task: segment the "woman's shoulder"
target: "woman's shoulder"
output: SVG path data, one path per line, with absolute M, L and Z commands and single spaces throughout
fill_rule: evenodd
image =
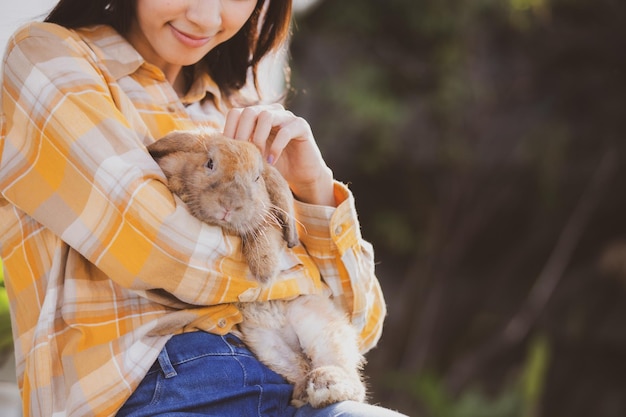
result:
M 46 63 L 48 68 L 54 67 L 59 70 L 69 70 L 82 68 L 85 63 L 90 66 L 99 68 L 98 72 L 107 67 L 113 77 L 117 79 L 137 69 L 142 63 L 141 57 L 123 37 L 110 26 L 98 25 L 76 29 L 70 29 L 57 24 L 46 22 L 31 22 L 19 28 L 12 36 L 7 44 L 2 65 L 4 70 L 11 68 L 20 71 L 27 71 L 31 68 Z
M 27 23 L 16 30 L 8 42 L 16 44 L 30 38 L 36 38 L 61 39 L 59 40 L 76 37 L 75 32 L 60 25 L 54 23 L 34 21 Z
M 72 32 L 65 28 L 56 24 L 41 22 L 29 22 L 16 30 L 9 39 L 6 45 L 3 62 L 3 73 L 14 66 L 16 70 L 23 71 L 28 70 L 29 67 L 35 66 L 39 63 L 52 57 L 67 54 L 67 40 L 73 36 Z
M 18 28 L 11 37 L 7 45 L 7 54 L 9 54 L 13 49 L 22 45 L 33 43 L 38 46 L 37 50 L 45 55 L 46 51 L 50 52 L 55 49 L 55 45 L 61 45 L 65 48 L 72 45 L 89 44 L 93 40 L 117 35 L 114 29 L 110 27 L 101 25 L 76 30 L 67 28 L 58 24 L 47 22 L 34 21 L 26 24 Z M 46 48 L 47 45 L 50 49 Z
M 5 57 L 5 65 L 9 65 L 12 61 L 12 57 L 17 50 L 21 52 L 15 56 L 23 56 L 31 62 L 38 62 L 43 59 L 47 59 L 54 56 L 64 55 L 69 53 L 68 47 L 74 49 L 78 43 L 79 39 L 75 32 L 62 26 L 56 24 L 45 22 L 30 22 L 18 28 L 9 39 L 6 46 Z

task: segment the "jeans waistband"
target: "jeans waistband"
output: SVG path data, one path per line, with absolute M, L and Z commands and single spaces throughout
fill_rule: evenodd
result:
M 233 334 L 229 334 L 222 336 L 200 331 L 196 331 L 172 336 L 160 353 L 157 359 L 151 368 L 149 372 L 153 372 L 158 370 L 162 371 L 166 378 L 170 378 L 176 376 L 177 374 L 173 366 L 182 363 L 205 356 L 230 356 L 237 355 L 254 356 L 251 352 L 241 340 Z

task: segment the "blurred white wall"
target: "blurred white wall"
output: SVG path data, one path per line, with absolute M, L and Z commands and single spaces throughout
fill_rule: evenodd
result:
M 6 0 L 2 0 L 2 4 L 0 7 L 0 50 L 1 56 L 4 56 L 5 47 L 8 40 L 12 33 L 20 26 L 31 20 L 41 19 L 49 12 L 56 2 L 56 0 L 16 0 L 12 1 Z

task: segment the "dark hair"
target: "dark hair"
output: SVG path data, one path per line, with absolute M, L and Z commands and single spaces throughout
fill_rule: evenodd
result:
M 257 0 L 256 6 L 251 16 L 239 32 L 230 39 L 214 48 L 196 65 L 184 69 L 186 75 L 192 74 L 196 66 L 200 65 L 209 73 L 228 97 L 245 86 L 250 69 L 257 91 L 257 70 L 260 60 L 269 52 L 279 47 L 288 38 L 291 16 L 292 0 Z M 72 29 L 100 24 L 105 24 L 111 26 L 124 36 L 128 33 L 136 15 L 136 0 L 60 0 L 45 20 Z

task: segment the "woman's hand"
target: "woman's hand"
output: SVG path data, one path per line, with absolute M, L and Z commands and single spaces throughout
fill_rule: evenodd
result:
M 259 148 L 268 162 L 276 167 L 288 182 L 297 199 L 307 203 L 332 206 L 336 205 L 333 192 L 333 179 L 331 170 L 327 167 L 313 136 L 310 126 L 304 119 L 295 115 L 278 104 L 262 105 L 231 109 L 227 115 L 224 132 L 226 136 L 239 140 L 250 141 Z

